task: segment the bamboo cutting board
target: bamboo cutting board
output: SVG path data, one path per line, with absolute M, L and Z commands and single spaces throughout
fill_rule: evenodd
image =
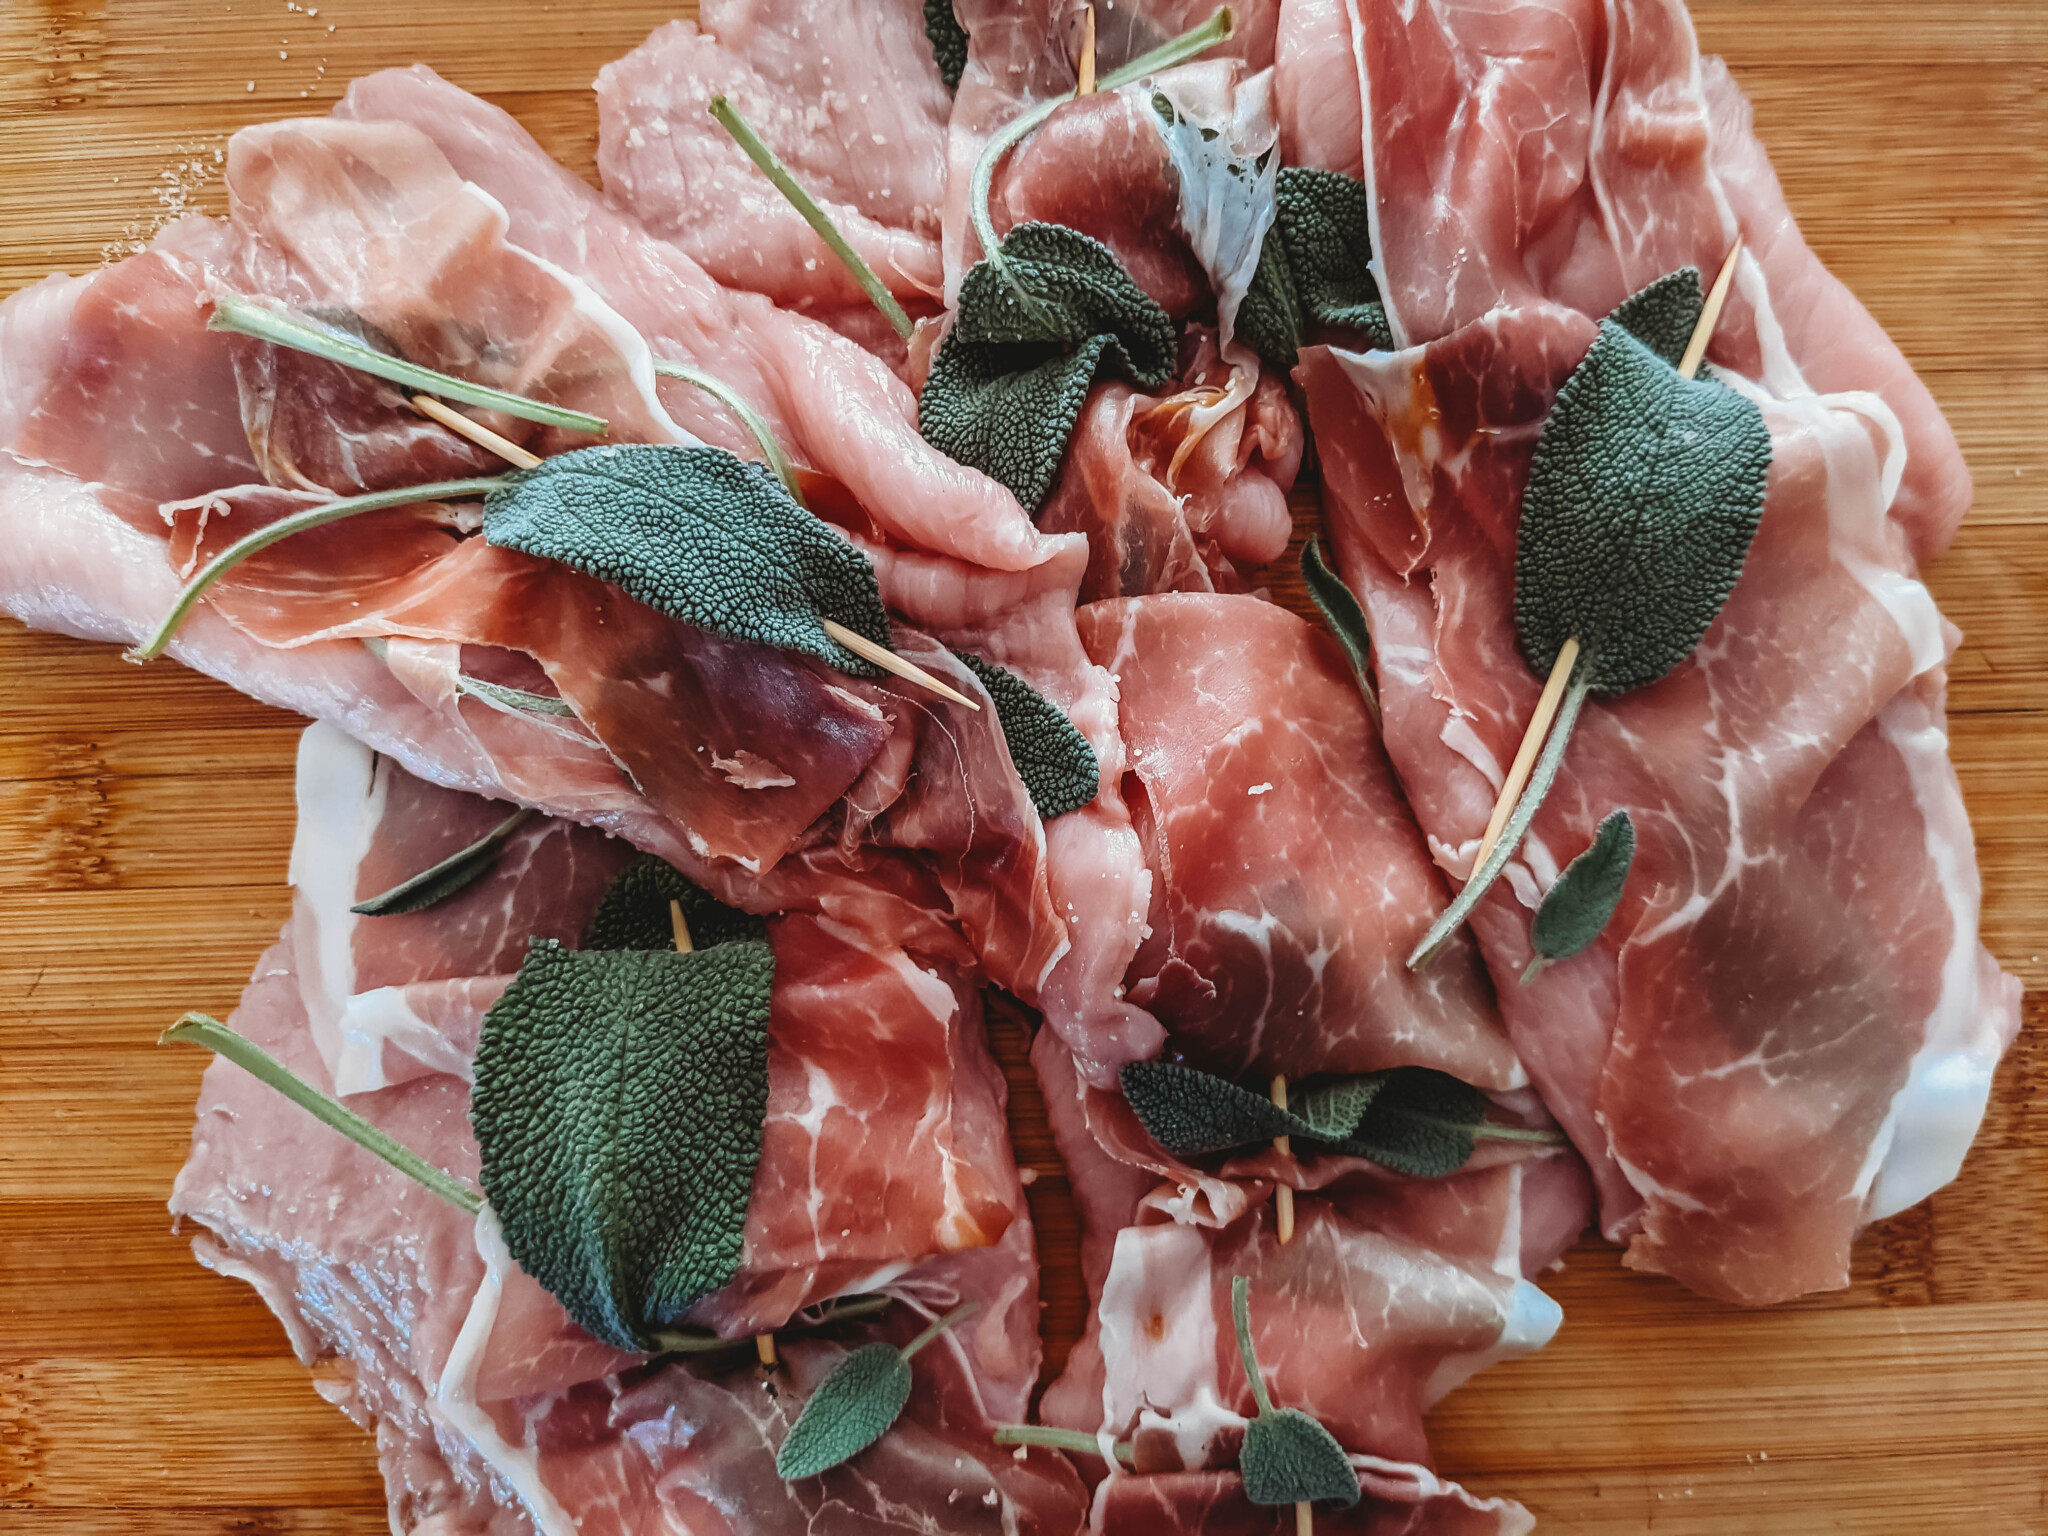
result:
M 365 1535 L 386 1528 L 371 1442 L 320 1400 L 252 1292 L 199 1270 L 162 1209 L 188 1134 L 202 1053 L 154 1048 L 160 1028 L 187 1007 L 224 1014 L 285 915 L 295 721 L 170 665 L 130 669 L 109 649 L 30 634 L 7 622 L 0 640 L 0 1529 L 29 1536 L 168 1531 Z M 1621 1269 L 1612 1251 L 1588 1242 L 1545 1284 L 1566 1309 L 1564 1330 L 1543 1355 L 1497 1369 L 1452 1397 L 1431 1421 L 1446 1473 L 1527 1502 L 1551 1533 L 2048 1534 L 2048 1008 L 2028 1000 L 2028 1029 L 2002 1073 L 1978 1147 L 1957 1184 L 1864 1237 L 1849 1290 L 1771 1312 L 1739 1313 Z M 1734 64 L 1808 238 L 1893 331 L 1952 417 L 1977 476 L 1977 507 L 1931 585 L 1967 638 L 1952 667 L 1952 738 L 1984 865 L 1986 941 L 2033 988 L 2048 982 L 2048 364 L 2048 7 L 2035 0 L 1698 0 L 1702 41 Z M 221 207 L 216 151 L 238 125 L 327 107 L 351 75 L 419 59 L 512 110 L 564 161 L 590 175 L 595 133 L 591 77 L 673 11 L 629 0 L 429 6 L 386 0 L 0 0 L 0 295 L 57 268 L 80 271 L 144 238 L 168 213 Z M 1073 1210 L 1016 1037 L 1005 1040 L 1021 1159 L 1034 1166 L 1055 1354 L 1080 1327 Z

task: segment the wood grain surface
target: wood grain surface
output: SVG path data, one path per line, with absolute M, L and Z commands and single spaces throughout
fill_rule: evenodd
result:
M 198 1269 L 162 1204 L 186 1145 L 202 1054 L 154 1047 L 160 1028 L 187 1007 L 225 1013 L 285 914 L 295 721 L 173 667 L 130 668 L 105 649 L 6 627 L 0 635 L 0 1530 L 38 1536 L 170 1531 L 365 1534 L 386 1528 L 370 1441 L 318 1398 L 253 1293 Z M 1979 1142 L 1957 1184 L 1864 1236 L 1849 1290 L 1770 1312 L 1738 1312 L 1622 1270 L 1612 1250 L 1587 1242 L 1546 1283 L 1567 1315 L 1555 1344 L 1452 1395 L 1431 1421 L 1446 1472 L 1531 1505 L 1550 1532 L 2048 1534 L 2048 1010 L 2028 1000 L 2028 1029 L 2003 1071 Z M 2039 0 L 1703 0 L 1694 7 L 1705 46 L 1731 59 L 1808 238 L 1899 339 L 1952 417 L 1977 478 L 1977 507 L 1931 585 L 1966 637 L 1952 670 L 1953 748 L 1979 837 L 1988 944 L 2032 988 L 2048 980 L 2048 431 L 2048 7 Z M 426 6 L 394 0 L 0 0 L 0 291 L 121 252 L 175 210 L 221 207 L 217 150 L 238 125 L 327 107 L 351 75 L 419 59 L 513 111 L 565 162 L 591 175 L 594 72 L 674 11 L 626 0 Z M 1054 1353 L 1079 1329 L 1072 1207 L 1013 1028 L 1003 1031 L 1020 1157 L 1034 1168 Z

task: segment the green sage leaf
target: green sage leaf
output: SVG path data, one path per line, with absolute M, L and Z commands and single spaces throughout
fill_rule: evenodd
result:
M 1238 1459 L 1247 1500 L 1263 1507 L 1322 1501 L 1348 1507 L 1358 1502 L 1362 1489 L 1341 1445 L 1316 1419 L 1300 1409 L 1276 1408 L 1267 1392 L 1249 1326 L 1249 1277 L 1238 1275 L 1232 1281 L 1232 1314 L 1240 1355 L 1254 1395 L 1257 1411 L 1247 1427 Z
M 1542 962 L 1574 957 L 1594 941 L 1610 921 L 1623 893 L 1637 846 L 1632 820 L 1626 810 L 1615 810 L 1601 821 L 1592 843 L 1566 866 L 1544 897 L 1533 922 L 1531 941 Z
M 1675 366 L 1680 362 L 1705 306 L 1699 269 L 1687 266 L 1658 279 L 1624 301 L 1607 318 L 1629 332 L 1653 352 Z
M 994 257 L 975 264 L 963 281 L 955 323 L 936 354 L 920 402 L 920 430 L 933 447 L 1005 484 L 1028 511 L 1036 512 L 1052 487 L 1089 388 L 1104 368 L 1150 390 L 1165 384 L 1174 366 L 1178 331 L 1165 311 L 1138 287 L 1107 247 L 1087 236 L 1056 224 L 1026 223 L 1012 228 Z
M 1302 551 L 1301 570 L 1312 600 L 1348 657 L 1357 683 L 1376 724 L 1380 721 L 1379 706 L 1369 672 L 1371 640 L 1361 604 L 1346 583 L 1324 562 L 1317 539 L 1313 537 Z
M 1689 380 L 1617 320 L 1610 319 L 1562 389 L 1536 450 L 1523 500 L 1517 552 L 1516 623 L 1524 658 L 1538 676 L 1547 676 L 1565 639 L 1577 637 L 1583 650 L 1581 673 L 1592 691 L 1615 695 L 1658 681 L 1689 656 L 1720 611 L 1740 574 L 1761 517 L 1771 453 L 1769 433 L 1757 403 L 1712 380 Z
M 1239 1465 L 1246 1499 L 1257 1506 L 1282 1506 L 1305 1502 L 1329 1502 L 1345 1508 L 1358 1503 L 1362 1488 L 1345 1452 L 1333 1435 L 1308 1413 L 1289 1407 L 1261 1413 L 1247 1425 L 1240 1452 Z
M 796 503 L 770 471 L 712 447 L 636 446 L 583 448 L 511 475 L 485 499 L 484 530 L 489 543 L 560 562 L 619 587 L 641 602 L 692 626 L 732 638 L 809 654 L 845 673 L 878 676 L 877 670 L 829 637 L 821 622 L 829 618 L 885 647 L 891 638 L 873 566 L 845 538 Z
M 737 1269 L 767 1103 L 767 1031 L 774 960 L 766 941 L 746 939 L 693 951 L 571 951 L 552 941 L 535 941 L 516 980 L 486 1016 L 476 1057 L 471 1119 L 481 1153 L 481 1178 L 514 1257 L 590 1333 L 618 1347 L 653 1352 L 696 1300 L 725 1283 Z
M 529 807 L 514 811 L 477 841 L 377 896 L 353 904 L 349 910 L 354 914 L 376 916 L 405 914 L 424 910 L 476 883 L 493 867 L 506 841 L 537 812 Z
M 224 294 L 216 300 L 207 329 L 242 334 L 348 366 L 418 392 L 489 409 L 544 425 L 602 436 L 608 429 L 605 419 L 467 381 L 396 357 L 387 339 L 358 319 L 345 326 L 312 313 L 294 314 L 256 299 Z
M 810 1395 L 777 1452 L 776 1472 L 787 1481 L 815 1476 L 852 1458 L 879 1440 L 895 1422 L 907 1402 L 913 1382 L 911 1366 L 895 1346 L 876 1341 L 849 1353 Z
M 958 650 L 954 653 L 982 683 L 995 707 L 1012 760 L 1041 818 L 1048 821 L 1093 802 L 1100 789 L 1100 766 L 1094 750 L 1065 713 L 1010 670 Z
M 925 0 L 923 11 L 924 29 L 942 80 L 949 92 L 957 92 L 968 59 L 970 38 L 958 20 L 951 0 Z
M 1276 221 L 1263 238 L 1260 257 L 1236 316 L 1236 333 L 1267 361 L 1283 369 L 1293 368 L 1307 333 L 1307 323 L 1287 258 L 1284 238 Z
M 626 866 L 611 882 L 583 937 L 584 950 L 672 950 L 673 932 L 669 903 L 679 903 L 696 950 L 705 950 L 721 944 L 764 938 L 765 920 L 721 903 L 657 856 L 645 853 Z
M 482 1209 L 482 1199 L 467 1184 L 434 1165 L 326 1093 L 303 1080 L 249 1039 L 206 1014 L 194 1012 L 185 1015 L 164 1032 L 158 1043 L 195 1043 L 216 1052 L 312 1114 L 315 1118 L 358 1144 L 468 1215 L 475 1216 Z
M 1481 1138 L 1556 1142 L 1553 1132 L 1489 1124 L 1485 1095 L 1455 1078 L 1428 1068 L 1406 1067 L 1327 1082 L 1293 1094 L 1290 1110 L 1280 1110 L 1268 1097 L 1215 1076 L 1179 1064 L 1153 1061 L 1126 1064 L 1119 1076 L 1124 1093 L 1139 1121 L 1164 1150 L 1179 1158 L 1250 1147 L 1287 1135 L 1299 1150 L 1358 1157 L 1411 1177 L 1440 1179 L 1465 1167 Z
M 1394 344 L 1381 294 L 1371 269 L 1370 198 L 1364 182 L 1335 171 L 1288 166 L 1278 173 L 1276 190 L 1276 221 L 1302 316 L 1306 322 L 1359 332 L 1364 347 L 1385 349 Z

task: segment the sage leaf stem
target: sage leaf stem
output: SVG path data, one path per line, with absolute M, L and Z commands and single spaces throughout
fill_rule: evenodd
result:
M 805 505 L 795 470 L 766 421 L 746 400 L 722 381 L 709 374 L 684 364 L 656 361 L 654 371 L 657 375 L 686 382 L 714 397 L 740 421 L 757 443 L 767 464 L 798 504 Z
M 604 418 L 467 381 L 380 351 L 333 327 L 321 325 L 241 295 L 219 296 L 208 322 L 208 329 L 241 334 L 332 361 L 426 394 L 493 410 L 542 425 L 602 436 L 609 431 Z
M 1103 1453 L 1098 1437 L 1083 1431 L 1034 1424 L 1006 1424 L 995 1427 L 992 1437 L 996 1444 L 1010 1446 L 1030 1446 L 1062 1450 L 1078 1454 L 1100 1457 Z M 1112 1449 L 1116 1459 L 1127 1466 L 1135 1463 L 1134 1447 L 1126 1440 L 1113 1443 Z
M 977 1311 L 979 1307 L 979 1301 L 969 1300 L 957 1305 L 949 1311 L 931 1322 L 922 1332 L 901 1348 L 900 1355 L 907 1361 L 929 1344 Z
M 891 1304 L 892 1298 L 881 1294 L 864 1294 L 830 1301 L 808 1314 L 798 1312 L 783 1328 L 787 1331 L 803 1326 L 821 1327 L 879 1314 Z M 754 1347 L 756 1336 L 723 1337 L 706 1330 L 687 1329 L 671 1331 L 657 1331 L 650 1335 L 659 1353 L 704 1354 Z
M 822 208 L 794 178 L 774 152 L 722 94 L 711 98 L 708 110 L 828 246 L 902 338 L 909 339 L 914 327 L 905 312 L 871 267 L 846 240 Z
M 215 581 L 251 556 L 290 537 L 365 512 L 444 499 L 479 497 L 505 486 L 509 477 L 493 477 L 436 482 L 335 500 L 282 519 L 231 544 L 191 578 L 181 590 L 172 607 L 150 636 L 123 655 L 130 662 L 145 662 L 161 654 L 205 592 Z
M 1524 792 L 1485 861 L 1424 936 L 1406 963 L 1413 970 L 1428 964 L 1481 901 L 1515 853 L 1555 779 L 1580 710 L 1593 685 L 1584 655 L 1575 665 L 1550 734 Z
M 1003 156 L 1078 93 L 1070 91 L 1046 99 L 1006 124 L 990 138 L 974 168 L 969 189 L 969 213 L 984 256 L 1001 262 L 989 208 L 993 175 Z M 1193 58 L 1233 36 L 1236 17 L 1232 7 L 1223 6 L 1204 23 L 1099 78 L 1095 90 L 1106 93 Z
M 1236 1337 L 1244 1367 L 1252 1389 L 1259 1413 L 1266 1414 L 1275 1410 L 1264 1382 L 1252 1340 L 1248 1306 L 1249 1278 L 1241 1274 L 1233 1279 L 1231 1293 L 1232 1311 Z
M 230 1061 L 312 1114 L 315 1118 L 362 1146 L 468 1215 L 476 1216 L 484 1205 L 480 1195 L 463 1182 L 434 1165 L 334 1099 L 308 1083 L 247 1038 L 204 1013 L 187 1013 L 163 1033 L 158 1043 L 192 1043 L 206 1047 Z
M 460 892 L 486 875 L 505 842 L 537 813 L 530 807 L 521 807 L 506 817 L 481 838 L 378 895 L 352 905 L 349 910 L 355 915 L 398 915 L 422 910 Z

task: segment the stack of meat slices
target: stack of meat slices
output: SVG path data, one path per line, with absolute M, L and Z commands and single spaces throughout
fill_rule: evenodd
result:
M 573 941 L 633 848 L 660 856 L 727 904 L 766 916 L 775 958 L 769 1117 L 739 1272 L 692 1320 L 737 1340 L 856 1290 L 896 1298 L 882 1315 L 790 1334 L 773 1376 L 730 1353 L 654 1362 L 599 1345 L 470 1223 L 224 1064 L 210 1069 L 175 1210 L 199 1223 L 202 1259 L 257 1286 L 338 1404 L 378 1430 L 397 1530 L 1276 1531 L 1294 1514 L 1248 1501 L 1236 1464 L 1255 1398 L 1235 1350 L 1230 1281 L 1251 1279 L 1254 1337 L 1273 1399 L 1317 1416 L 1347 1451 L 1363 1497 L 1315 1516 L 1324 1531 L 1522 1532 L 1528 1513 L 1433 1474 L 1421 1415 L 1478 1368 L 1547 1340 L 1559 1314 L 1533 1283 L 1597 1212 L 1631 1263 L 1745 1303 L 1841 1285 L 1855 1231 L 1954 1177 L 2017 1019 L 2017 987 L 1978 945 L 1975 861 L 1943 734 L 1942 679 L 1955 640 L 1918 578 L 1969 502 L 1955 441 L 1903 358 L 1801 242 L 1726 70 L 1700 56 L 1679 0 L 1559 0 L 1450 10 L 1361 0 L 1251 0 L 1226 45 L 1159 78 L 1059 105 L 991 181 L 991 223 L 1058 222 L 1100 240 L 1180 331 L 1163 387 L 1097 379 L 1039 514 L 918 435 L 918 391 L 971 263 L 970 174 L 992 132 L 1074 86 L 1082 7 L 954 0 L 965 70 L 950 89 L 931 51 L 947 9 L 891 0 L 871 17 L 787 0 L 708 0 L 600 76 L 602 196 L 548 159 L 513 119 L 418 67 L 357 80 L 331 117 L 243 130 L 229 145 L 227 220 L 185 219 L 122 264 L 29 288 L 0 310 L 0 605 L 27 622 L 103 641 L 138 639 L 195 567 L 239 536 L 330 497 L 495 472 L 496 461 L 358 372 L 206 328 L 224 292 L 342 320 L 422 365 L 607 417 L 614 441 L 756 449 L 725 406 L 653 367 L 686 363 L 743 397 L 794 460 L 808 502 L 873 564 L 900 651 L 984 708 L 686 627 L 568 568 L 487 544 L 468 504 L 379 511 L 274 545 L 215 585 L 172 646 L 180 660 L 306 715 L 294 920 L 246 993 L 236 1027 L 458 1176 L 477 1170 L 465 1107 L 479 1024 L 533 936 Z M 1500 884 L 1426 972 L 1405 959 L 1464 877 L 1537 693 L 1514 635 L 1514 545 L 1531 451 L 1560 388 L 1617 302 L 1682 265 L 1715 269 L 1738 236 L 1746 248 L 1709 360 L 1763 411 L 1775 454 L 1762 526 L 1736 591 L 1694 656 L 1654 686 L 1588 707 L 1557 786 Z M 1124 1066 L 1161 1057 L 1251 1087 L 1421 1067 L 1460 1078 L 1517 1130 L 1436 1180 L 1309 1148 L 1176 1158 L 1153 1140 L 1119 1090 Z M 1234 333 L 1248 271 L 1221 253 L 1209 194 L 1163 126 L 1187 116 L 1249 164 L 1323 168 L 1363 181 L 1391 351 L 1324 335 L 1283 372 Z M 1030 1052 L 1083 1213 L 1090 1324 L 1035 1416 L 1106 1453 L 996 1450 L 991 1428 L 1031 1416 L 1037 1265 L 980 1015 L 994 987 L 1043 1018 Z M 803 1399 L 853 1344 L 906 1334 L 962 1296 L 984 1311 L 924 1357 L 907 1415 L 879 1446 L 822 1479 L 782 1482 L 774 1454 Z M 1371 629 L 1370 700 L 1332 638 L 1250 588 L 1288 546 L 1305 430 L 1315 428 L 1328 541 Z M 1619 911 L 1597 942 L 1525 987 L 1531 910 L 1610 809 L 1630 810 L 1641 848 Z M 966 653 L 1008 669 L 1065 713 L 1096 755 L 1095 798 L 1043 821 Z M 906 345 L 703 112 L 713 93 L 737 103 L 919 323 Z M 485 880 L 423 913 L 359 918 L 348 907 L 502 817 L 536 807 Z M 1103 72 L 1205 19 L 1208 5 L 1139 0 L 1096 17 Z M 582 439 L 493 418 L 541 456 Z M 544 696 L 545 712 L 496 708 L 492 689 Z

